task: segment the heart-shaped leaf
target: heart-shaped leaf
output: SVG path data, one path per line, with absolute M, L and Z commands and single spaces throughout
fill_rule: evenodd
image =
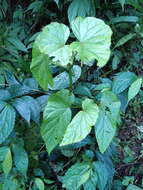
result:
M 53 61 L 56 62 L 60 62 L 58 63 L 62 66 L 66 66 L 69 62 L 70 64 L 70 59 L 72 55 L 72 50 L 70 46 L 65 44 L 68 38 L 70 33 L 69 29 L 66 25 L 55 22 L 54 22 L 50 24 L 46 26 L 45 26 L 40 34 L 37 38 L 35 42 L 37 46 L 38 46 L 41 53 L 45 53 L 43 54 L 50 56 L 48 57 L 53 57 Z
M 91 129 L 92 126 L 96 124 L 95 123 L 97 119 L 99 110 L 97 105 L 91 100 L 90 99 L 86 99 L 85 101 L 84 99 L 82 106 L 83 110 L 77 113 L 68 126 L 65 134 L 61 144 L 60 144 L 61 146 L 78 142 L 82 140 L 90 133 Z
M 72 43 L 71 46 L 74 51 L 77 52 L 77 59 L 80 59 L 83 63 L 87 64 L 92 61 L 97 60 L 97 64 L 99 67 L 103 67 L 107 62 L 110 56 L 110 50 L 111 38 L 112 32 L 109 26 L 104 23 L 105 22 L 100 19 L 98 19 L 94 17 L 88 17 L 84 18 L 80 17 L 77 17 L 71 24 L 72 30 L 74 34 L 79 41 L 75 42 Z
M 60 143 L 62 139 L 64 134 L 67 127 L 70 122 L 71 118 L 71 113 L 70 106 L 73 102 L 74 100 L 74 96 L 67 90 L 62 90 L 52 95 L 48 98 L 48 102 L 45 108 L 44 113 L 44 120 L 41 129 L 42 136 L 46 144 L 47 149 L 49 153 Z

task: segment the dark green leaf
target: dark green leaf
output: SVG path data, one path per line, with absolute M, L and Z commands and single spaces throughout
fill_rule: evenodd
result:
M 100 152 L 103 153 L 104 153 L 109 146 L 115 134 L 116 130 L 116 126 L 114 121 L 111 116 L 109 112 L 100 111 L 100 113 L 97 121 L 95 125 L 95 131 L 96 137 Z
M 128 88 L 132 82 L 136 79 L 136 75 L 134 73 L 128 72 L 122 72 L 120 73 L 116 76 L 114 81 L 112 90 L 115 94 L 119 94 Z
M 16 98 L 13 102 L 12 104 L 15 108 L 17 111 L 21 116 L 23 118 L 29 123 L 30 121 L 30 111 L 29 106 L 25 100 L 22 99 L 24 98 Z
M 84 16 L 89 15 L 90 9 L 90 0 L 83 0 L 81 1 L 77 0 L 73 0 L 68 9 L 68 16 L 69 22 L 73 21 L 77 16 L 86 17 Z
M 28 167 L 28 156 L 26 152 L 20 143 L 19 144 L 15 144 L 13 145 L 13 149 L 12 149 L 14 153 L 14 162 L 17 169 L 20 173 L 26 177 L 26 175 Z
M 10 104 L 5 104 L 2 110 L 0 110 L 0 143 L 3 143 L 10 134 L 12 132 L 15 122 L 15 111 L 12 106 L 8 105 Z
M 138 17 L 136 16 L 120 16 L 116 17 L 112 19 L 112 23 L 117 24 L 115 23 L 126 22 L 131 22 L 135 23 L 138 22 Z
M 94 162 L 94 164 L 93 164 L 95 172 L 97 173 L 98 179 L 97 185 L 100 190 L 105 190 L 106 185 L 108 181 L 108 171 L 104 163 L 105 162 L 96 161 L 98 162 Z

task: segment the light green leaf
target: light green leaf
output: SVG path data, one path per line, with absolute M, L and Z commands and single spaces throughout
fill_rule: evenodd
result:
M 53 61 L 58 62 L 61 66 L 65 66 L 69 63 L 71 62 L 72 50 L 70 46 L 65 44 L 68 38 L 70 33 L 69 29 L 66 25 L 54 22 L 43 28 L 43 29 L 39 36 L 37 38 L 35 42 L 39 49 L 41 53 L 42 53 L 49 56 L 50 57 L 54 57 L 53 60 Z
M 128 95 L 128 102 L 132 99 L 138 94 L 142 84 L 143 80 L 142 78 L 139 78 L 137 79 L 133 82 L 129 88 Z
M 74 143 L 79 142 L 85 138 L 90 132 L 91 131 L 91 127 L 94 126 L 98 117 L 98 113 L 99 111 L 98 106 L 92 101 L 94 100 L 87 99 L 83 101 L 82 106 L 83 110 L 77 113 L 68 126 L 63 139 L 60 145 L 61 146 Z
M 78 16 L 84 17 L 89 14 L 90 8 L 90 0 L 81 0 L 83 1 L 77 0 L 73 0 L 69 6 L 68 11 L 68 17 L 70 23 L 72 21 Z
M 35 178 L 35 183 L 38 189 L 39 190 L 44 190 L 45 189 L 43 181 L 39 178 Z
M 53 79 L 54 83 L 53 87 L 50 87 L 49 85 L 49 89 L 54 90 L 59 90 L 69 87 L 69 74 L 65 71 L 63 72 L 58 75 Z M 74 65 L 72 69 L 72 83 L 75 83 L 79 78 L 81 74 L 81 69 L 78 65 Z
M 46 90 L 48 89 L 48 85 L 53 85 L 53 82 L 51 72 L 49 66 L 51 61 L 50 60 L 48 56 L 40 52 L 37 46 L 35 44 L 32 51 L 32 62 L 30 68 L 32 72 L 33 75 L 38 82 L 39 82 L 40 86 Z
M 62 180 L 63 184 L 63 188 L 66 188 L 68 190 L 76 190 L 89 179 L 91 171 L 91 168 L 89 164 L 87 163 L 77 163 L 70 168 L 68 170 Z
M 82 63 L 88 64 L 88 62 L 94 61 L 96 58 L 97 62 L 97 65 L 101 67 L 103 67 L 107 62 L 110 56 L 110 50 L 111 38 L 112 32 L 109 26 L 107 25 L 101 20 L 94 17 L 89 17 L 83 18 L 79 17 L 72 21 L 71 26 L 74 34 L 79 41 L 75 42 L 72 43 L 71 46 L 73 50 L 73 51 L 77 52 L 77 59 L 80 59 Z
M 3 143 L 10 134 L 12 132 L 15 122 L 15 111 L 13 107 L 8 104 L 5 104 L 5 105 L 1 111 L 0 109 L 0 143 Z
M 44 140 L 46 144 L 47 149 L 49 154 L 61 141 L 67 127 L 70 122 L 71 118 L 71 112 L 70 107 L 71 105 L 74 101 L 74 96 L 67 90 L 63 90 L 51 95 L 48 99 L 48 102 L 45 108 L 44 113 L 44 119 L 43 123 L 41 127 L 41 133 Z
M 12 157 L 10 149 L 9 149 L 2 164 L 2 167 L 5 175 L 8 175 L 10 171 L 12 168 Z
M 114 48 L 118 48 L 117 47 L 121 46 L 133 38 L 136 34 L 132 33 L 130 33 L 126 35 L 121 38 L 117 43 Z
M 100 113 L 97 121 L 95 125 L 95 131 L 96 137 L 100 152 L 103 153 L 104 153 L 110 144 L 114 136 L 116 131 L 116 127 L 115 123 L 111 117 L 110 113 L 108 112 L 100 111 Z
M 128 88 L 133 81 L 136 80 L 136 75 L 134 73 L 130 72 L 122 72 L 120 73 L 116 76 L 114 81 L 112 90 L 115 94 L 119 94 Z
M 20 143 L 19 144 L 15 144 L 13 145 L 14 159 L 15 165 L 18 171 L 26 177 L 27 170 L 28 168 L 28 156 L 26 152 Z

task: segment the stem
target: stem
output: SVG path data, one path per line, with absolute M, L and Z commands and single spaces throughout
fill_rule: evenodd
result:
M 68 72 L 69 76 L 69 89 L 72 93 L 73 90 L 72 81 L 72 66 L 69 66 Z

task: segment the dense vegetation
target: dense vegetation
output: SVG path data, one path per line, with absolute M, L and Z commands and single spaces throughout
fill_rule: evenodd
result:
M 143 190 L 143 185 L 143 104 L 143 6 L 143 0 L 30 0 L 0 0 L 0 190 L 92 190 Z

